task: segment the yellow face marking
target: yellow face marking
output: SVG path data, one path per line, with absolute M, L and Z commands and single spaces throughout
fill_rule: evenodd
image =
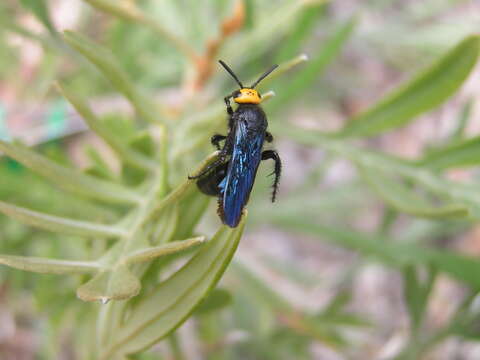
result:
M 237 103 L 245 103 L 258 104 L 261 102 L 261 98 L 257 91 L 254 89 L 244 88 L 239 90 L 240 94 L 236 97 L 233 100 Z

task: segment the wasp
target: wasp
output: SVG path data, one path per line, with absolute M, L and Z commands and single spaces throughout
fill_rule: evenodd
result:
M 268 124 L 266 115 L 260 105 L 262 97 L 254 88 L 279 65 L 274 65 L 264 73 L 250 87 L 245 87 L 228 65 L 221 60 L 219 62 L 238 84 L 240 88 L 224 98 L 228 117 L 228 135 L 214 134 L 211 138 L 211 142 L 219 151 L 217 159 L 202 170 L 198 175 L 190 177 L 188 179 L 197 179 L 197 187 L 205 194 L 218 197 L 218 213 L 223 223 L 232 228 L 238 226 L 243 210 L 247 203 L 252 189 L 260 161 L 270 159 L 274 160 L 274 170 L 271 175 L 275 175 L 271 200 L 275 201 L 282 169 L 281 160 L 276 150 L 263 150 L 264 142 L 273 142 L 273 136 L 267 130 Z M 231 98 L 238 106 L 234 111 L 231 105 Z M 223 148 L 219 145 L 224 140 Z

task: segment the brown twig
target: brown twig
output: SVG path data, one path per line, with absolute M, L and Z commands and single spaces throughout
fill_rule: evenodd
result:
M 234 6 L 232 15 L 223 21 L 220 26 L 220 33 L 218 37 L 210 40 L 207 43 L 205 55 L 197 57 L 196 68 L 197 66 L 197 73 L 193 82 L 192 89 L 195 92 L 202 88 L 213 73 L 215 63 L 218 52 L 221 47 L 225 42 L 227 38 L 240 30 L 243 26 L 245 22 L 246 10 L 246 6 L 244 0 L 237 0 Z

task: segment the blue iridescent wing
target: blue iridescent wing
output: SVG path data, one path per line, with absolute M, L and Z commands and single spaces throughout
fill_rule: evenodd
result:
M 238 121 L 236 125 L 232 156 L 230 160 L 226 178 L 220 185 L 222 191 L 219 206 L 219 212 L 222 219 L 225 224 L 231 227 L 236 227 L 241 217 L 242 211 L 247 202 L 252 189 L 258 167 L 261 160 L 261 154 L 265 136 L 263 132 L 249 131 L 244 121 Z

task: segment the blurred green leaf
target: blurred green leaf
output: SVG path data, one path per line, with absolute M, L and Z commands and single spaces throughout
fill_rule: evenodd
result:
M 190 60 L 195 61 L 197 56 L 192 47 L 191 47 L 174 33 L 166 29 L 161 22 L 145 13 L 144 13 L 133 3 L 129 3 L 113 0 L 83 0 L 86 2 L 100 10 L 124 20 L 134 22 L 144 26 L 148 27 L 154 31 L 162 38 L 171 44 Z
M 304 8 L 298 15 L 298 18 L 292 29 L 285 40 L 276 56 L 276 62 L 284 62 L 296 54 L 302 52 L 301 48 L 306 39 L 311 35 L 315 28 L 316 23 L 319 18 L 324 12 L 325 4 L 321 3 L 322 4 L 313 4 Z
M 352 297 L 350 293 L 346 291 L 339 291 L 336 295 L 324 309 L 323 309 L 313 317 L 314 321 L 324 325 L 329 324 L 340 326 L 348 326 L 352 327 L 363 326 L 370 326 L 371 324 L 360 316 L 355 314 L 347 309 L 346 308 Z
M 260 302 L 266 305 L 270 308 L 280 312 L 291 312 L 292 308 L 289 303 L 278 294 L 269 286 L 256 275 L 245 265 L 239 262 L 235 262 L 232 267 L 233 272 L 246 290 L 245 292 L 250 294 L 256 298 Z
M 436 274 L 435 270 L 427 267 L 425 270 L 425 275 L 426 279 L 422 281 L 419 273 L 419 269 L 413 266 L 407 266 L 404 271 L 404 297 L 410 316 L 411 322 L 411 326 L 413 330 L 413 336 L 416 336 L 427 310 L 427 303 L 436 278 Z
M 464 138 L 464 133 L 471 118 L 472 112 L 473 103 L 473 99 L 469 98 L 465 103 L 460 111 L 456 127 L 449 138 L 450 142 L 454 143 L 458 142 Z
M 372 171 L 388 172 L 389 174 L 401 176 L 412 181 L 416 184 L 443 198 L 451 199 L 455 203 L 468 205 L 471 218 L 476 218 L 480 217 L 480 192 L 477 186 L 473 184 L 451 181 L 441 177 L 428 169 L 418 167 L 410 162 L 397 157 L 370 150 L 360 148 L 338 139 L 333 138 L 317 131 L 302 129 L 282 124 L 282 126 L 272 123 L 275 133 L 279 133 L 287 135 L 291 138 L 305 145 L 317 145 L 321 146 L 327 150 L 344 157 L 352 161 L 359 166 L 368 168 Z
M 186 320 L 188 316 L 201 301 L 214 287 L 225 270 L 235 251 L 244 228 L 245 220 L 245 215 L 238 228 L 232 229 L 223 226 L 209 242 L 201 248 L 193 258 L 177 272 L 161 284 L 131 311 L 128 321 L 120 329 L 115 329 L 116 335 L 112 338 L 112 342 L 103 348 L 101 359 L 109 359 L 115 354 L 128 354 L 137 352 L 157 342 L 169 334 Z
M 296 99 L 298 94 L 302 93 L 317 80 L 320 74 L 333 60 L 337 56 L 352 33 L 355 27 L 356 19 L 352 18 L 344 24 L 340 26 L 330 38 L 323 44 L 321 46 L 316 55 L 309 61 L 305 67 L 301 70 L 288 82 L 288 86 L 283 87 L 281 92 L 279 92 L 275 98 L 271 100 L 267 107 L 273 110 L 283 104 L 292 99 Z
M 353 118 L 338 135 L 343 137 L 360 136 L 373 136 L 406 124 L 418 115 L 434 108 L 442 103 L 457 91 L 474 67 L 477 61 L 480 49 L 480 36 L 474 35 L 468 37 L 446 54 L 440 60 L 410 82 L 386 97 L 369 109 Z
M 418 166 L 430 168 L 432 169 L 443 170 L 451 168 L 475 166 L 480 164 L 480 137 L 476 137 L 458 142 L 432 151 L 416 163 Z
M 154 162 L 141 154 L 128 147 L 115 136 L 109 130 L 97 117 L 85 102 L 63 83 L 59 83 L 59 88 L 62 94 L 73 106 L 76 110 L 83 118 L 93 132 L 94 132 L 99 136 L 119 155 L 121 159 L 130 164 L 145 169 L 151 169 L 155 166 Z
M 194 314 L 197 315 L 204 315 L 209 313 L 215 311 L 219 310 L 231 304 L 232 300 L 232 296 L 230 292 L 224 289 L 220 288 L 214 288 L 210 293 L 196 308 Z
M 67 168 L 52 161 L 23 146 L 8 143 L 0 140 L 0 150 L 12 158 L 16 160 L 32 170 L 71 192 L 89 197 L 117 203 L 136 203 L 141 200 L 139 195 L 135 192 L 118 184 L 97 179 L 81 173 L 76 170 Z
M 92 238 L 118 237 L 127 234 L 124 229 L 111 225 L 105 225 L 82 221 L 59 217 L 38 212 L 13 205 L 0 201 L 0 212 L 26 224 L 47 230 L 67 234 L 91 237 Z
M 118 176 L 111 170 L 109 166 L 96 149 L 90 145 L 85 146 L 85 152 L 91 162 L 91 164 L 83 171 L 88 175 L 109 181 L 116 182 L 118 181 Z
M 49 13 L 48 5 L 48 1 L 44 0 L 21 0 L 20 3 L 26 8 L 30 9 L 37 18 L 48 30 L 52 35 L 56 35 L 57 33 L 55 29 Z
M 77 296 L 84 301 L 100 301 L 105 304 L 107 302 L 111 300 L 123 300 L 137 295 L 141 287 L 139 279 L 128 269 L 127 265 L 120 265 L 114 269 L 100 272 L 87 282 L 79 287 L 77 290 Z
M 67 30 L 64 35 L 65 41 L 76 50 L 84 56 L 99 69 L 102 74 L 110 81 L 117 91 L 121 92 L 130 102 L 140 116 L 145 120 L 154 124 L 160 124 L 161 122 L 157 116 L 159 108 L 154 104 L 135 87 L 134 83 L 120 66 L 111 52 L 105 48 L 98 45 L 81 35 Z
M 189 250 L 201 244 L 205 241 L 204 237 L 200 236 L 195 238 L 172 242 L 154 247 L 138 250 L 131 253 L 125 257 L 125 263 L 136 263 L 147 262 L 159 257 L 173 254 Z
M 101 269 L 100 264 L 95 262 L 81 261 L 60 260 L 34 257 L 5 255 L 0 254 L 0 264 L 26 271 L 41 273 L 56 274 L 78 274 L 95 272 Z
M 188 216 L 179 216 L 178 221 L 178 225 L 175 234 L 174 238 L 185 238 L 192 235 L 195 227 L 201 219 L 205 212 L 211 199 L 198 191 L 195 187 L 190 193 L 185 195 L 185 199 L 180 202 L 179 213 L 184 214 L 188 214 Z
M 414 265 L 429 264 L 440 271 L 446 273 L 474 289 L 480 289 L 480 280 L 476 275 L 480 269 L 480 262 L 476 258 L 465 255 L 456 254 L 452 252 L 437 250 L 414 244 L 396 243 L 390 240 L 371 234 L 365 234 L 357 231 L 335 228 L 313 223 L 303 218 L 293 216 L 289 217 L 280 217 L 274 220 L 279 227 L 314 236 L 323 240 L 327 240 L 338 245 L 361 253 L 365 256 L 369 256 L 373 257 L 389 266 L 401 267 L 409 265 Z
M 392 180 L 385 174 L 377 170 L 372 170 L 364 167 L 360 169 L 360 173 L 367 183 L 371 185 L 378 195 L 394 208 L 399 211 L 416 216 L 430 218 L 456 218 L 468 216 L 469 212 L 468 208 L 464 205 L 460 204 L 449 204 L 437 206 L 429 202 L 404 184 L 399 181 Z

